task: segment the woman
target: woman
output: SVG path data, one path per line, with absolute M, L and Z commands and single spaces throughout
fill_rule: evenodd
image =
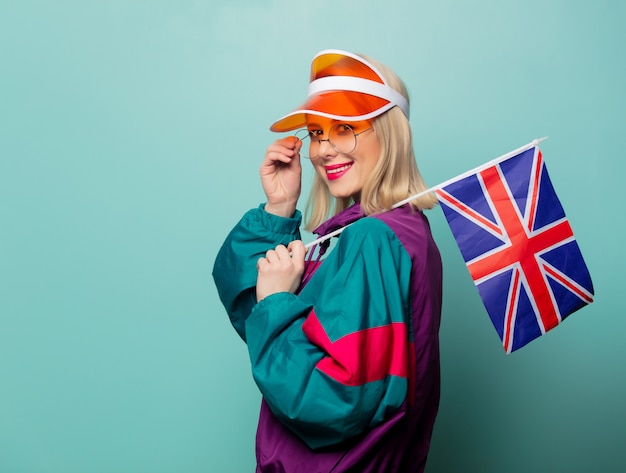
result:
M 254 378 L 263 395 L 257 438 L 257 472 L 423 472 L 439 400 L 439 351 L 438 334 L 441 306 L 441 260 L 422 209 L 435 204 L 431 195 L 391 210 L 393 205 L 425 189 L 414 159 L 408 116 L 409 108 L 406 89 L 396 74 L 380 64 L 345 51 L 326 50 L 313 58 L 307 103 L 273 124 L 271 131 L 284 132 L 306 127 L 308 134 L 302 140 L 293 136 L 279 139 L 268 147 L 260 172 L 267 203 L 247 213 L 229 235 L 217 256 L 213 273 L 219 293 L 234 326 L 248 346 Z M 307 253 L 298 233 L 302 215 L 296 208 L 301 188 L 301 156 L 309 157 L 317 175 L 307 205 L 308 227 L 321 236 L 345 227 L 332 251 L 319 263 L 329 241 Z

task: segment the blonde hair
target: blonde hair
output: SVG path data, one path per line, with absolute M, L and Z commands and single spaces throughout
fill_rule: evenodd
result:
M 366 181 L 361 192 L 361 210 L 368 215 L 391 209 L 394 204 L 427 189 L 419 171 L 414 154 L 410 124 L 402 111 L 396 106 L 374 119 L 372 125 L 381 146 L 381 154 L 371 174 Z M 354 202 L 349 198 L 333 198 L 325 182 L 316 173 L 305 210 L 306 229 L 310 231 L 314 229 L 329 217 L 344 210 Z M 402 81 L 393 71 L 377 61 L 361 56 L 376 67 L 383 74 L 389 85 L 409 100 L 407 89 Z M 416 209 L 431 209 L 437 202 L 436 197 L 431 192 L 410 203 Z

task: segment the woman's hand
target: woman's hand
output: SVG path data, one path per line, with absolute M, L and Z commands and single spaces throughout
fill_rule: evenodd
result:
M 305 248 L 301 240 L 294 240 L 287 247 L 280 245 L 273 250 L 269 250 L 264 258 L 260 258 L 257 263 L 257 268 L 258 272 L 256 289 L 257 301 L 260 301 L 269 295 L 281 292 L 286 292 L 295 293 L 300 284 L 304 268 L 304 260 L 306 252 Z
M 299 151 L 303 143 L 295 137 L 291 136 L 276 141 L 268 147 L 260 171 L 262 185 L 267 198 L 265 210 L 270 213 L 285 217 L 292 217 L 295 211 L 297 202 L 301 191 L 301 176 L 302 172 Z

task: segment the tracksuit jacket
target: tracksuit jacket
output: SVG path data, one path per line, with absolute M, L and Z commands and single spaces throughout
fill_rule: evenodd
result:
M 263 395 L 256 442 L 257 472 L 314 473 L 318 472 L 405 473 L 423 472 L 439 402 L 440 383 L 438 334 L 441 310 L 442 272 L 440 256 L 424 214 L 407 206 L 373 216 L 363 217 L 358 203 L 324 223 L 315 233 L 323 235 L 352 222 L 340 235 L 334 247 L 319 264 L 308 260 L 303 284 L 297 294 L 279 293 L 271 295 L 257 303 L 255 293 L 257 260 L 274 247 L 300 238 L 301 215 L 298 210 L 292 219 L 266 213 L 263 205 L 246 213 L 226 239 L 216 258 L 213 273 L 219 295 L 237 332 L 247 344 L 254 379 Z

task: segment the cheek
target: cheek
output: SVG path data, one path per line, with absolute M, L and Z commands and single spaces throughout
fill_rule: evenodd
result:
M 372 139 L 371 141 L 367 142 L 362 155 L 362 160 L 366 168 L 371 171 L 376 165 L 380 157 L 381 150 L 381 146 L 378 139 Z
M 312 163 L 315 171 L 320 177 L 325 177 L 326 175 L 325 170 L 321 164 L 318 164 Z
M 371 153 L 363 160 L 364 162 L 364 167 L 366 168 L 368 173 L 370 173 L 375 167 L 380 157 L 378 153 Z

